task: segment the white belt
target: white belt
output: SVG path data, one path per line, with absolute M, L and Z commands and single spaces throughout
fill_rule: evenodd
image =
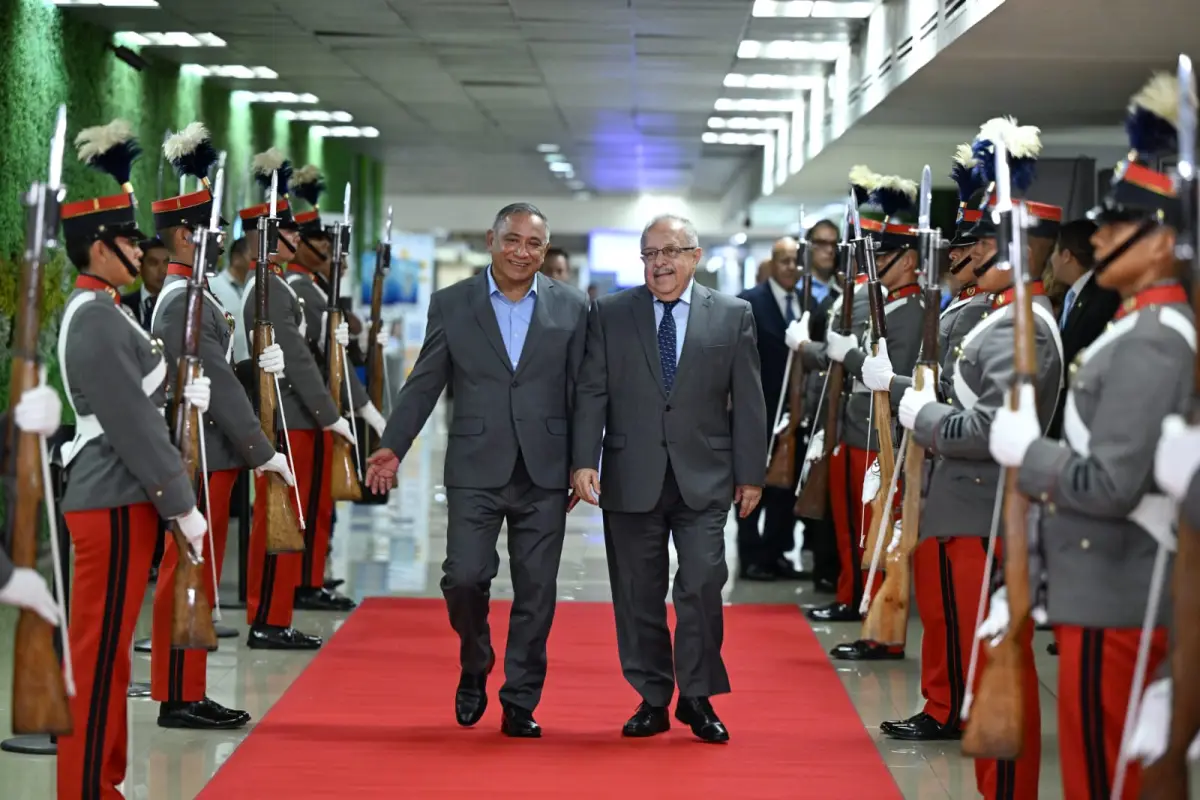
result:
M 961 354 L 956 360 L 952 377 L 952 384 L 955 396 L 966 410 L 973 409 L 978 401 L 978 396 L 962 375 L 962 371 L 958 362 L 961 361 Z M 984 317 L 964 338 L 959 347 L 960 355 L 974 339 L 997 322 L 1007 314 L 1011 314 L 1011 306 L 1006 306 L 998 312 Z M 1051 312 L 1035 302 L 1033 306 L 1034 313 L 1046 322 L 1050 330 L 1061 363 L 1063 356 L 1063 349 L 1057 321 Z M 1057 395 L 1062 392 L 1063 378 L 1061 367 L 1055 401 L 1057 406 Z
M 72 440 L 61 447 L 61 453 L 64 466 L 68 466 L 75 456 L 79 454 L 88 443 L 102 436 L 104 431 L 96 415 L 83 415 L 76 418 L 75 427 L 75 434 Z M 165 409 L 159 408 L 159 413 L 165 417 Z

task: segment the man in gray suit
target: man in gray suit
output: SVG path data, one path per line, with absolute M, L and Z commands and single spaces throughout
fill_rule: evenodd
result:
M 731 690 L 720 652 L 723 636 L 721 590 L 728 576 L 724 544 L 724 526 L 732 499 L 743 518 L 757 506 L 764 483 L 768 432 L 753 314 L 748 302 L 698 286 L 692 279 L 702 254 L 693 224 L 677 216 L 652 219 L 640 238 L 646 285 L 596 299 L 588 316 L 587 351 L 575 401 L 573 457 L 575 495 L 602 508 L 620 657 L 624 675 L 644 700 L 622 731 L 625 736 L 649 737 L 670 729 L 668 707 L 678 679 L 680 697 L 674 715 L 704 741 L 725 742 L 729 737 L 708 698 Z M 673 594 L 677 620 L 674 655 L 664 602 L 668 591 L 668 536 L 672 534 L 679 559 Z M 603 438 L 604 493 L 597 470 Z
M 564 538 L 569 479 L 569 425 L 576 378 L 584 353 L 588 302 L 582 292 L 539 274 L 550 237 L 546 219 L 534 206 L 518 202 L 500 210 L 486 239 L 493 259 L 489 268 L 472 278 L 435 292 L 431 297 L 425 341 L 408 380 L 401 389 L 381 440 L 381 449 L 370 457 L 367 481 L 378 493 L 391 487 L 399 465 L 449 382 L 454 396 L 445 469 L 448 514 L 447 551 L 441 584 L 452 626 L 460 637 L 461 677 L 454 704 L 458 723 L 470 727 L 482 717 L 487 704 L 486 679 L 495 661 L 488 622 L 489 587 L 499 568 L 497 543 L 502 523 L 506 521 L 514 596 L 505 656 L 505 684 L 498 693 L 503 707 L 502 731 L 511 737 L 536 738 L 542 733 L 532 714 L 540 698 L 546 671 L 546 647 L 556 602 L 556 581 Z

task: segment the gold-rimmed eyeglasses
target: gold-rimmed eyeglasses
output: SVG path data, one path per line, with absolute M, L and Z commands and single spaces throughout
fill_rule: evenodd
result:
M 643 262 L 650 263 L 656 260 L 660 254 L 664 256 L 669 260 L 673 260 L 679 257 L 682 253 L 698 250 L 699 246 L 687 247 L 668 246 L 663 248 L 643 250 L 640 255 Z

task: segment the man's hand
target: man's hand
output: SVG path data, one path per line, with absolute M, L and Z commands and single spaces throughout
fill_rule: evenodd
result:
M 394 485 L 400 462 L 399 458 L 391 449 L 381 448 L 367 458 L 368 467 L 365 479 L 367 484 L 375 494 L 383 494 L 390 490 Z
M 745 518 L 757 507 L 760 501 L 762 493 L 762 487 L 747 485 L 738 485 L 735 490 L 735 501 L 738 505 L 738 512 L 739 518 Z
M 593 505 L 598 505 L 601 488 L 598 470 L 586 469 L 575 470 L 572 481 L 572 487 L 577 497 Z

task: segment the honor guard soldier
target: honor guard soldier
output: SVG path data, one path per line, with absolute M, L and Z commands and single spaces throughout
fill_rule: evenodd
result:
M 1166 416 L 1185 410 L 1191 389 L 1196 332 L 1188 295 L 1179 281 L 1174 233 L 1184 222 L 1171 177 L 1153 169 L 1158 159 L 1177 152 L 1178 81 L 1161 73 L 1133 98 L 1127 123 L 1131 154 L 1116 167 L 1113 182 L 1102 204 L 1088 215 L 1101 226 L 1093 236 L 1097 259 L 1093 277 L 1099 286 L 1117 291 L 1123 299 L 1112 325 L 1076 358 L 1064 409 L 1062 442 L 1045 437 L 1030 404 L 1022 403 L 1019 411 L 1002 408 L 995 415 L 990 434 L 992 456 L 1004 467 L 1019 467 L 1021 491 L 1041 506 L 1038 560 L 1044 573 L 1030 575 L 1035 606 L 1042 605 L 1059 646 L 1058 731 L 1064 797 L 1133 799 L 1139 796 L 1139 770 L 1131 768 L 1119 797 L 1112 794 L 1145 614 L 1152 593 L 1163 599 L 1165 584 L 1151 585 L 1156 560 L 1174 551 L 1175 504 L 1157 489 L 1153 476 L 1156 442 Z M 1166 655 L 1168 604 L 1162 602 L 1150 642 L 1148 672 L 1155 672 Z
M 136 280 L 141 253 L 136 243 L 145 238 L 137 229 L 129 168 L 139 149 L 128 122 L 118 121 L 81 132 L 78 139 L 80 159 L 113 176 L 123 186 L 120 194 L 63 204 L 61 216 L 67 255 L 79 272 L 60 324 L 58 351 L 64 391 L 76 415 L 76 435 L 61 452 L 68 477 L 62 505 L 74 548 L 74 574 L 69 629 L 77 692 L 71 703 L 75 733 L 58 739 L 57 792 L 61 800 L 77 800 L 82 797 L 119 798 L 127 767 L 127 690 L 131 669 L 131 644 L 162 519 L 175 520 L 195 554 L 202 553 L 207 524 L 198 509 L 190 478 L 164 419 L 166 365 L 160 348 L 121 305 L 118 289 Z M 207 408 L 208 390 L 201 380 L 191 384 L 186 399 L 198 408 Z
M 960 735 L 959 725 L 965 691 L 966 667 L 959 657 L 970 645 L 960 641 L 953 593 L 945 591 L 950 584 L 950 565 L 946 537 L 933 537 L 920 542 L 914 550 L 912 567 L 918 613 L 922 623 L 920 668 L 922 697 L 926 700 L 920 712 L 904 720 L 882 722 L 881 731 L 891 738 L 916 741 L 955 739 Z M 953 299 L 939 314 L 939 402 L 949 402 L 956 349 L 968 331 L 988 313 L 991 298 L 977 290 L 975 273 L 970 269 L 972 248 L 977 240 L 972 230 L 982 217 L 979 207 L 985 200 L 979 171 L 969 143 L 960 145 L 954 158 L 951 176 L 958 187 L 960 200 L 954 236 L 950 243 L 949 268 Z M 863 365 L 864 382 L 873 387 L 888 384 L 894 411 L 898 413 L 900 399 L 913 382 L 909 375 L 888 375 L 892 367 L 879 357 L 870 357 Z M 929 492 L 925 485 L 922 494 Z
M 306 328 L 303 307 L 292 287 L 284 279 L 284 265 L 293 259 L 299 247 L 298 229 L 287 200 L 291 166 L 279 151 L 272 149 L 254 157 L 254 173 L 261 186 L 270 187 L 272 174 L 278 174 L 279 252 L 270 265 L 269 312 L 276 342 L 282 349 L 287 366 L 286 375 L 279 379 L 281 409 L 288 430 L 287 441 L 299 497 L 312 498 L 323 482 L 314 469 L 318 444 L 325 441 L 323 430 L 352 440 L 353 434 L 335 406 L 305 337 Z M 247 617 L 251 628 L 249 642 L 250 647 L 274 649 L 317 649 L 322 643 L 321 638 L 301 633 L 291 627 L 297 589 L 300 585 L 304 553 L 267 554 L 265 479 L 257 476 L 248 570 Z M 272 202 L 268 201 L 239 211 L 251 253 L 259 253 L 257 220 L 270 214 Z M 244 292 L 242 313 L 248 334 L 254 330 L 257 278 L 252 264 L 251 277 Z M 308 527 L 305 533 L 306 548 L 312 546 L 317 516 L 311 508 L 295 509 Z
M 990 209 L 994 191 L 972 233 L 978 239 L 971 258 L 979 289 L 991 295 L 990 310 L 965 336 L 955 351 L 949 396 L 941 403 L 932 387 L 922 392 L 910 387 L 903 394 L 899 409 L 900 424 L 912 431 L 917 443 L 933 452 L 935 459 L 920 529 L 921 539 L 945 537 L 960 645 L 959 663 L 971 662 L 981 587 L 991 577 L 985 574 L 986 557 L 1001 471 L 987 449 L 992 418 L 1005 400 L 1014 370 L 1014 281 L 1028 276 L 1014 276 L 1010 269 L 994 269 L 1000 256 Z M 1036 798 L 1040 765 L 1041 735 L 1037 677 L 1033 662 L 1030 627 L 1027 639 L 1020 644 L 1025 679 L 1024 750 L 1018 761 L 975 760 L 977 785 L 984 798 Z M 1062 357 L 1057 322 L 1040 281 L 1026 284 L 1032 297 L 1037 373 L 1035 381 L 1038 419 L 1043 427 L 1049 424 L 1062 384 Z M 989 184 L 995 181 L 993 142 L 1000 140 L 1007 146 L 1014 192 L 1028 189 L 1041 145 L 1037 127 L 1019 127 L 1010 118 L 985 122 L 973 146 Z M 1053 247 L 1062 218 L 1061 208 L 1023 200 L 1036 224 L 1028 230 L 1028 273 L 1040 277 Z
M 216 609 L 216 596 L 226 549 L 232 487 L 241 471 L 250 468 L 280 472 L 289 483 L 293 480 L 284 456 L 276 452 L 262 433 L 258 418 L 231 366 L 236 321 L 207 288 L 203 297 L 199 339 L 201 363 L 215 399 L 204 421 L 207 498 L 201 497 L 200 508 L 207 513 L 211 535 L 205 542 L 205 560 L 216 568 L 203 570 L 210 601 Z M 174 375 L 182 350 L 187 322 L 187 285 L 194 269 L 209 269 L 211 265 L 196 265 L 195 230 L 209 227 L 213 200 L 206 176 L 218 157 L 205 126 L 197 121 L 165 140 L 162 151 L 183 178 L 193 178 L 204 184 L 199 190 L 152 203 L 156 233 L 170 253 L 167 275 L 153 311 L 151 330 L 165 345 L 170 386 L 174 386 Z M 174 541 L 168 538 L 155 592 L 152 634 L 151 697 L 161 703 L 158 723 L 161 727 L 215 729 L 240 728 L 250 720 L 249 713 L 224 707 L 205 696 L 207 651 L 174 649 L 170 647 L 174 589 L 174 573 L 179 561 Z M 260 360 L 264 370 L 283 372 L 283 350 L 273 344 Z M 214 264 L 218 253 L 209 253 Z

